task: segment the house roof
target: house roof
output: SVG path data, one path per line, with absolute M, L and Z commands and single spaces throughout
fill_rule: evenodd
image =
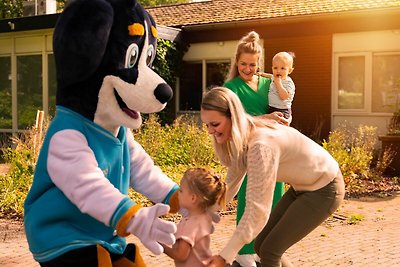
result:
M 8 33 L 24 31 L 37 30 L 50 29 L 54 28 L 60 13 L 55 13 L 57 14 L 52 14 L 31 16 L 5 19 L 0 19 L 0 34 L 4 33 Z M 158 24 L 157 26 L 158 36 L 163 39 L 179 42 L 181 42 L 180 29 L 170 27 Z
M 313 1 L 307 0 L 210 0 L 206 1 L 146 8 L 156 20 L 157 24 L 173 27 L 192 26 L 196 26 L 237 22 L 243 22 L 257 20 L 275 19 L 279 18 L 283 19 L 300 17 L 305 16 L 314 16 L 353 12 L 374 12 L 387 9 L 387 10 L 395 8 L 400 9 L 400 1 L 396 0 L 317 0 Z

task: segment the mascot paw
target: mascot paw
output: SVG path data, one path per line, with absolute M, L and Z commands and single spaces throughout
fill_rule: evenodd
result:
M 169 206 L 164 204 L 159 204 L 149 207 L 142 208 L 136 212 L 134 216 L 128 224 L 127 228 L 127 232 L 131 233 L 139 238 L 143 245 L 153 253 L 156 255 L 163 253 L 163 247 L 158 243 L 162 243 L 168 245 L 173 245 L 175 242 L 175 238 L 174 234 L 177 229 L 175 223 L 162 220 L 159 216 L 167 214 L 169 210 Z

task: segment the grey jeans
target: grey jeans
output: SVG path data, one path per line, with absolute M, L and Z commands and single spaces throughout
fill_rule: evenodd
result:
M 323 188 L 315 191 L 305 191 L 297 192 L 291 187 L 283 196 L 272 211 L 269 219 L 266 225 L 256 238 L 254 246 L 256 252 L 261 259 L 261 266 L 267 267 L 291 266 L 290 261 L 281 256 L 286 250 L 299 241 L 322 223 L 338 208 L 344 197 L 345 193 L 345 188 L 343 178 L 340 172 L 335 179 Z

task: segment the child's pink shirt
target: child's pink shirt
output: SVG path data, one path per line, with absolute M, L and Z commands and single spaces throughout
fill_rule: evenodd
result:
M 175 261 L 175 267 L 196 267 L 207 266 L 201 262 L 207 259 L 213 255 L 210 248 L 210 236 L 214 231 L 214 227 L 212 223 L 212 218 L 206 213 L 203 214 L 185 217 L 177 224 L 176 240 L 181 239 L 189 243 L 192 247 L 189 255 L 186 261 L 182 262 Z

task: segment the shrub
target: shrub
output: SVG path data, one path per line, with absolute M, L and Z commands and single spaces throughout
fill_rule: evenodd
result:
M 328 138 L 328 141 L 324 141 L 322 145 L 336 160 L 338 162 L 344 178 L 346 186 L 346 190 L 351 193 L 361 191 L 363 190 L 364 183 L 361 183 L 360 180 L 367 179 L 377 179 L 381 177 L 383 172 L 390 162 L 390 155 L 384 153 L 383 157 L 377 159 L 374 157 L 375 153 L 375 146 L 378 139 L 376 133 L 377 128 L 372 126 L 361 125 L 356 128 L 347 123 L 345 123 L 338 126 L 335 130 L 331 132 Z
M 10 169 L 6 175 L 0 175 L 0 217 L 22 217 L 23 213 L 23 203 L 32 183 L 34 170 L 38 155 L 38 152 L 42 144 L 44 135 L 39 132 L 37 128 L 33 127 L 23 133 L 22 133 L 17 136 L 12 136 L 11 139 L 12 147 L 3 148 L 3 156 L 5 161 L 10 165 Z M 49 119 L 44 121 L 43 128 L 45 133 L 49 122 Z
M 150 115 L 148 119 L 145 121 L 140 129 L 134 132 L 135 140 L 139 142 L 147 152 L 153 159 L 156 164 L 160 166 L 195 165 L 209 166 L 213 167 L 219 165 L 215 158 L 212 146 L 211 140 L 204 128 L 200 128 L 193 118 L 182 116 L 177 118 L 172 125 L 168 125 L 161 127 L 158 117 L 155 115 Z
M 205 128 L 200 127 L 194 119 L 187 117 L 179 117 L 170 125 L 161 126 L 158 117 L 153 114 L 146 119 L 140 129 L 133 132 L 136 141 L 140 143 L 146 151 L 167 176 L 179 184 L 184 171 L 190 167 L 210 167 L 225 177 L 226 169 L 216 160 L 211 141 Z M 328 140 L 323 142 L 323 146 L 338 162 L 344 176 L 347 193 L 362 192 L 365 184 L 361 181 L 369 179 L 371 186 L 376 186 L 390 160 L 390 154 L 385 154 L 380 160 L 374 157 L 374 148 L 377 141 L 376 128 L 369 126 L 360 126 L 356 128 L 343 124 L 330 133 Z M 43 135 L 40 135 L 34 127 L 17 137 L 12 137 L 12 147 L 3 150 L 5 160 L 10 166 L 10 170 L 6 175 L 0 176 L 0 217 L 23 217 L 23 203 L 32 182 L 34 169 L 37 160 L 38 152 L 43 140 L 49 120 L 44 123 Z M 140 203 L 146 206 L 151 205 L 150 200 L 131 189 L 129 194 L 135 202 Z
M 194 120 L 187 117 L 181 117 L 175 120 L 173 124 L 162 127 L 156 115 L 151 115 L 145 120 L 141 129 L 134 131 L 135 140 L 139 142 L 154 161 L 172 180 L 179 184 L 182 176 L 185 170 L 190 167 L 212 167 L 219 172 L 224 172 L 224 168 L 215 159 L 212 146 L 211 141 L 206 131 L 197 124 Z M 0 217 L 15 217 L 22 218 L 23 214 L 23 203 L 25 199 L 33 180 L 34 169 L 42 142 L 50 119 L 48 119 L 44 125 L 43 135 L 39 135 L 35 127 L 30 129 L 16 137 L 11 137 L 12 147 L 3 149 L 3 155 L 4 159 L 10 166 L 10 170 L 6 175 L 0 176 Z M 146 206 L 151 204 L 147 198 L 132 190 L 130 190 L 129 194 L 135 202 L 140 203 Z

